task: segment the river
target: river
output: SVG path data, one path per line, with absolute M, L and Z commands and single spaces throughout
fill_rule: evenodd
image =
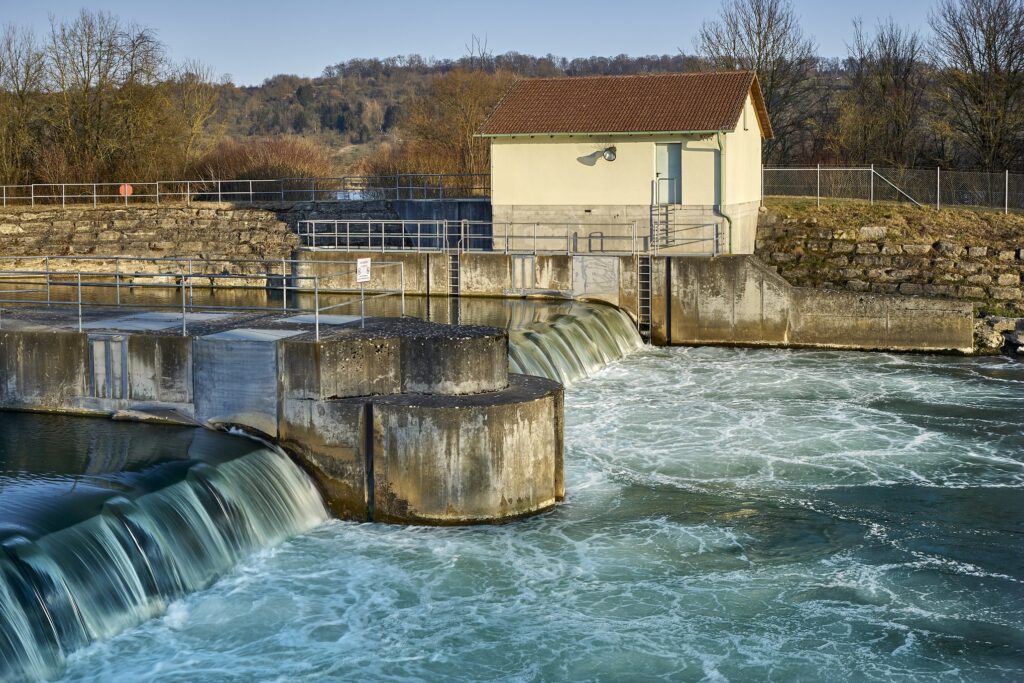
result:
M 978 359 L 841 352 L 647 347 L 573 384 L 566 392 L 566 503 L 547 514 L 500 527 L 422 528 L 326 521 L 250 552 L 209 586 L 176 595 L 147 619 L 70 652 L 59 673 L 68 681 L 147 680 L 239 681 L 314 679 L 505 681 L 562 680 L 674 680 L 739 681 L 848 680 L 1009 681 L 1024 678 L 1024 367 L 1007 358 Z M 31 449 L 36 429 L 22 428 L 17 450 Z M 21 420 L 74 420 L 21 415 Z

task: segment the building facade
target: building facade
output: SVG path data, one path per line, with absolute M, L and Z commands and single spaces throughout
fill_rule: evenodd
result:
M 772 134 L 757 79 L 750 72 L 731 72 L 522 80 L 512 86 L 479 133 L 491 141 L 491 200 L 497 240 L 504 226 L 518 236 L 531 228 L 555 249 L 560 240 L 572 240 L 578 251 L 626 251 L 631 241 L 650 240 L 655 249 L 686 253 L 752 253 L 762 192 L 761 141 Z

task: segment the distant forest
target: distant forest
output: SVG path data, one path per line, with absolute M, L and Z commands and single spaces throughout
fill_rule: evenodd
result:
M 433 79 L 457 71 L 507 72 L 520 77 L 545 77 L 698 71 L 703 63 L 698 57 L 681 55 L 594 57 L 570 59 L 550 55 L 539 57 L 514 53 L 501 55 L 437 60 L 415 55 L 350 60 L 326 67 L 319 78 L 306 78 L 290 75 L 277 75 L 267 79 L 260 86 L 242 87 L 228 83 L 218 86 L 218 112 L 216 120 L 229 135 L 244 136 L 338 134 L 346 144 L 364 144 L 393 132 L 411 102 L 425 95 Z
M 851 25 L 846 58 L 822 59 L 789 0 L 723 0 L 717 18 L 701 25 L 688 54 L 575 58 L 491 53 L 485 42 L 472 37 L 462 58 L 435 60 L 416 55 L 350 60 L 326 67 L 318 78 L 277 75 L 252 88 L 215 80 L 210 66 L 171 63 L 152 30 L 103 13 L 85 11 L 67 20 L 55 20 L 46 35 L 35 35 L 11 25 L 0 32 L 0 183 L 83 182 L 129 179 L 273 177 L 398 172 L 483 173 L 488 170 L 488 147 L 473 135 L 509 84 L 517 78 L 746 69 L 757 71 L 776 136 L 763 145 L 766 164 L 875 164 L 1024 171 L 1024 0 L 936 0 L 927 18 L 930 34 L 885 20 L 869 26 L 858 20 Z

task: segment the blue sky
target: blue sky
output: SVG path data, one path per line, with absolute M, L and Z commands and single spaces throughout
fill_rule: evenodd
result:
M 438 58 L 462 55 L 471 35 L 487 36 L 489 48 L 496 53 L 511 51 L 568 56 L 675 53 L 679 49 L 692 52 L 693 33 L 702 20 L 715 16 L 719 3 L 652 0 L 630 2 L 599 0 L 562 2 L 533 0 L 514 0 L 490 6 L 484 2 L 429 0 L 362 0 L 355 2 L 316 0 L 227 2 L 187 0 L 160 2 L 118 0 L 76 1 L 0 0 L 0 22 L 27 25 L 44 34 L 51 14 L 59 18 L 74 16 L 82 7 L 106 11 L 155 29 L 175 59 L 196 58 L 211 66 L 217 74 L 230 74 L 237 84 L 254 84 L 275 73 L 318 75 L 326 65 L 352 58 L 417 53 Z M 814 37 L 823 56 L 845 56 L 854 16 L 862 16 L 868 25 L 891 15 L 897 22 L 927 32 L 927 16 L 933 0 L 861 0 L 851 4 L 820 0 L 793 0 L 806 31 Z

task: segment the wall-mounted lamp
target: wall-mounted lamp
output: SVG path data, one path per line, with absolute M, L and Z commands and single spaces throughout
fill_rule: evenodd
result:
M 616 146 L 610 146 L 601 150 L 597 150 L 583 156 L 577 157 L 577 161 L 583 165 L 593 167 L 602 159 L 610 162 L 616 159 Z

